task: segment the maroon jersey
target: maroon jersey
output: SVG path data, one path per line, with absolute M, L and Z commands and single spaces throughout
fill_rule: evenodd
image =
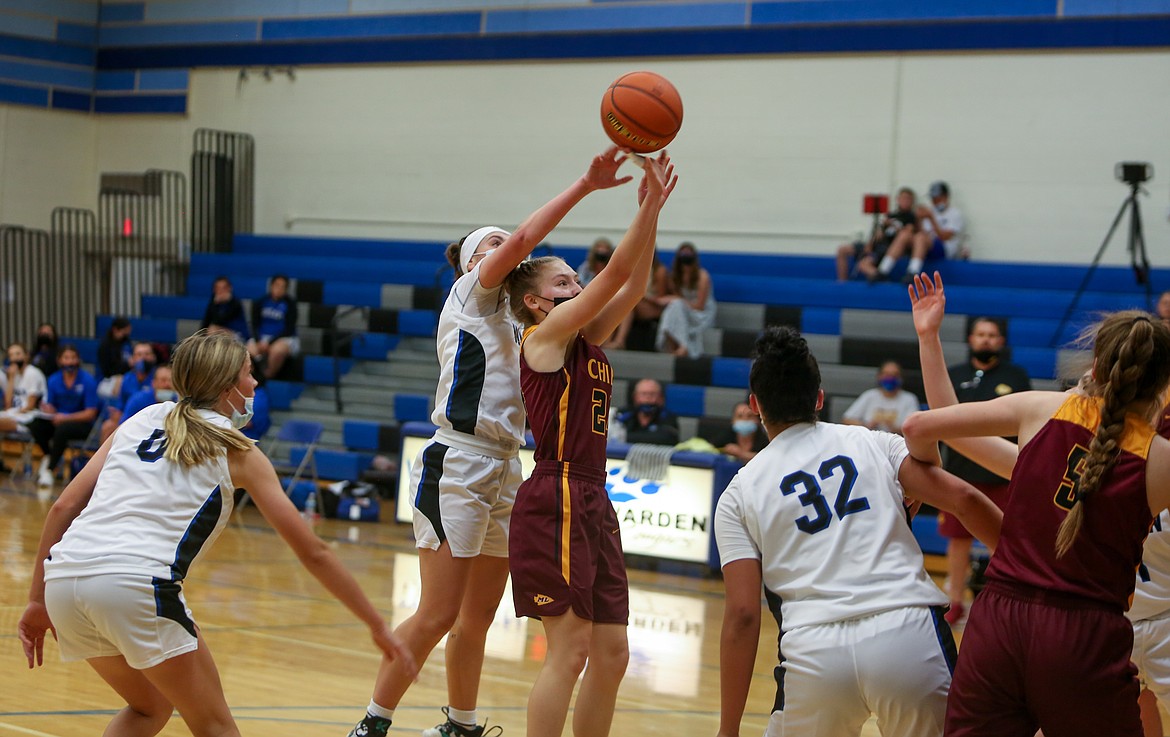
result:
M 1170 406 L 1168 406 L 1163 409 L 1159 424 L 1158 425 L 1158 434 L 1165 438 L 1170 439 Z
M 536 461 L 563 461 L 604 471 L 606 462 L 607 425 L 612 387 L 612 369 L 603 351 L 578 335 L 570 348 L 564 366 L 558 371 L 543 373 L 531 370 L 521 353 L 521 388 L 529 422 L 536 444 L 534 456 Z M 525 339 L 536 327 L 525 330 Z
M 1101 400 L 1072 394 L 1038 433 L 1021 449 L 1011 481 L 1011 497 L 1005 512 L 1000 541 L 985 576 L 990 580 L 1022 584 L 1040 589 L 1082 597 L 1126 609 L 1135 586 L 1135 572 L 1141 562 L 1143 543 L 1153 521 L 1146 495 L 1146 460 L 1155 431 L 1144 418 L 1128 415 L 1117 461 L 1096 492 L 1087 500 L 1083 525 L 1070 550 L 1059 560 L 1054 549 L 1058 529 L 1073 504 L 1073 487 L 1080 474 L 1100 417 Z

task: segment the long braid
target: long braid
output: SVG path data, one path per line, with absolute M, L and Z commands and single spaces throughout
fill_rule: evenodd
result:
M 1082 471 L 1073 489 L 1074 505 L 1059 528 L 1056 543 L 1057 558 L 1062 557 L 1072 546 L 1083 524 L 1086 502 L 1100 487 L 1117 460 L 1128 411 L 1135 402 L 1149 400 L 1164 389 L 1166 370 L 1155 357 L 1155 327 L 1144 313 L 1118 313 L 1104 323 L 1098 333 L 1096 355 L 1098 369 L 1109 366 L 1108 376 L 1098 385 L 1103 401 L 1100 423 L 1091 442 Z M 1128 324 L 1128 331 L 1114 336 L 1114 328 L 1123 322 Z

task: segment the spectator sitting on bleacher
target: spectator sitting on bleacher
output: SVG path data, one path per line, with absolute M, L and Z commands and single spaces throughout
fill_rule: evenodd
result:
M 658 350 L 672 353 L 677 356 L 700 357 L 703 347 L 703 332 L 714 324 L 716 307 L 710 274 L 700 266 L 697 250 L 693 243 L 683 241 L 676 251 L 671 270 L 671 286 L 674 293 L 666 297 L 667 302 L 660 317 L 656 346 Z
M 644 443 L 674 446 L 680 441 L 680 434 L 677 417 L 666 409 L 663 389 L 660 383 L 653 379 L 643 378 L 636 383 L 632 393 L 632 406 L 619 413 L 618 419 L 625 429 L 626 443 Z
M 921 272 L 925 259 L 965 259 L 969 256 L 963 245 L 965 221 L 960 210 L 950 204 L 948 185 L 940 180 L 930 184 L 929 193 L 932 205 L 919 204 L 915 210 L 920 226 L 909 245 L 911 256 L 906 272 L 901 280 L 905 284 L 912 282 L 914 275 Z M 878 269 L 888 275 L 894 264 L 907 251 L 906 241 L 900 241 L 891 246 Z
M 118 317 L 113 320 L 105 335 L 100 342 L 97 355 L 96 378 L 99 382 L 98 394 L 102 399 L 111 399 L 118 396 L 122 375 L 129 371 L 133 347 L 130 337 L 132 330 L 131 322 L 126 317 Z
M 731 423 L 722 436 L 717 437 L 713 444 L 725 453 L 746 464 L 768 445 L 769 440 L 759 421 L 759 417 L 752 409 L 748 402 L 740 402 L 734 407 Z
M 131 398 L 142 389 L 153 388 L 153 378 L 157 361 L 156 355 L 152 343 L 141 341 L 134 344 L 131 362 L 132 369 L 123 376 L 117 399 L 112 402 L 109 408 L 107 419 L 103 422 L 101 430 L 101 441 L 104 442 L 116 429 L 121 422 L 123 411 Z
M 264 298 L 252 303 L 252 325 L 255 338 L 247 340 L 248 351 L 263 370 L 255 372 L 257 376 L 262 373 L 266 379 L 272 379 L 278 374 L 288 358 L 297 356 L 300 351 L 300 342 L 297 333 L 297 303 L 288 294 L 289 278 L 279 273 L 271 278 L 268 292 Z
M 213 283 L 212 294 L 200 327 L 210 333 L 223 332 L 235 335 L 242 342 L 246 342 L 250 335 L 242 303 L 234 294 L 230 280 L 225 276 L 217 276 Z
M 903 254 L 910 246 L 919 228 L 918 218 L 916 212 L 916 194 L 910 187 L 902 187 L 897 193 L 895 203 L 896 209 L 885 216 L 880 225 L 880 232 L 875 234 L 871 240 L 874 244 L 869 253 L 859 256 L 856 266 L 857 272 L 864 275 L 870 283 L 889 279 L 893 268 L 896 263 L 896 258 L 890 258 L 893 253 Z
M 600 237 L 594 241 L 589 250 L 586 259 L 577 267 L 577 278 L 582 287 L 586 286 L 595 276 L 603 270 L 612 256 L 614 249 L 612 242 L 608 238 Z
M 60 369 L 48 378 L 46 394 L 40 406 L 41 415 L 30 422 L 29 430 L 44 453 L 38 473 L 37 486 L 52 487 L 59 464 L 70 441 L 87 439 L 98 415 L 100 401 L 98 396 L 96 379 L 81 367 L 80 355 L 74 346 L 67 344 L 62 346 L 55 362 Z
M 601 347 L 605 350 L 618 349 L 653 350 L 657 332 L 658 322 L 666 305 L 673 294 L 669 269 L 662 263 L 655 250 L 645 294 L 619 326 L 611 340 Z
M 178 396 L 174 388 L 172 378 L 172 370 L 168 363 L 156 366 L 150 386 L 139 390 L 128 398 L 121 412 L 120 424 L 124 423 L 140 411 L 154 404 L 169 401 L 178 401 Z
M 1170 327 L 1170 289 L 1161 294 L 1157 303 L 1156 310 L 1158 317 Z
M 57 359 L 59 344 L 58 334 L 54 324 L 45 322 L 38 327 L 31 360 L 32 365 L 36 366 L 46 377 L 50 377 L 58 370 Z
M 913 393 L 902 388 L 902 378 L 901 367 L 896 361 L 888 360 L 882 363 L 877 374 L 877 386 L 863 392 L 849 407 L 845 412 L 842 420 L 843 424 L 860 425 L 872 429 L 901 434 L 904 421 L 911 414 L 922 409 L 919 400 Z
M 47 390 L 46 379 L 41 371 L 30 364 L 27 350 L 22 343 L 16 342 L 8 345 L 5 366 L 5 378 L 3 410 L 0 414 L 0 432 L 14 432 L 26 428 L 38 415 L 39 405 Z

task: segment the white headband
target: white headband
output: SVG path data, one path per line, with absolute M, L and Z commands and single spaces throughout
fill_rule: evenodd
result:
M 503 233 L 506 238 L 512 234 L 501 228 L 494 226 L 486 226 L 478 229 L 466 236 L 461 246 L 459 259 L 461 270 L 465 273 L 470 272 L 469 263 L 482 241 L 489 235 L 495 233 Z

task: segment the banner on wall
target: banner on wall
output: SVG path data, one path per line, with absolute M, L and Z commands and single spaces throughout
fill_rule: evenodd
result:
M 620 522 L 623 547 L 626 553 L 666 559 L 707 563 L 713 522 L 711 513 L 712 507 L 714 474 L 712 469 L 670 465 L 665 479 L 655 481 L 631 477 L 625 459 L 610 458 L 607 462 L 606 487 Z M 412 523 L 412 513 L 410 480 L 411 470 L 421 448 L 429 441 L 429 437 L 405 436 L 402 444 L 396 517 L 399 522 Z M 522 449 L 519 454 L 524 477 L 528 477 L 535 466 L 532 450 Z

